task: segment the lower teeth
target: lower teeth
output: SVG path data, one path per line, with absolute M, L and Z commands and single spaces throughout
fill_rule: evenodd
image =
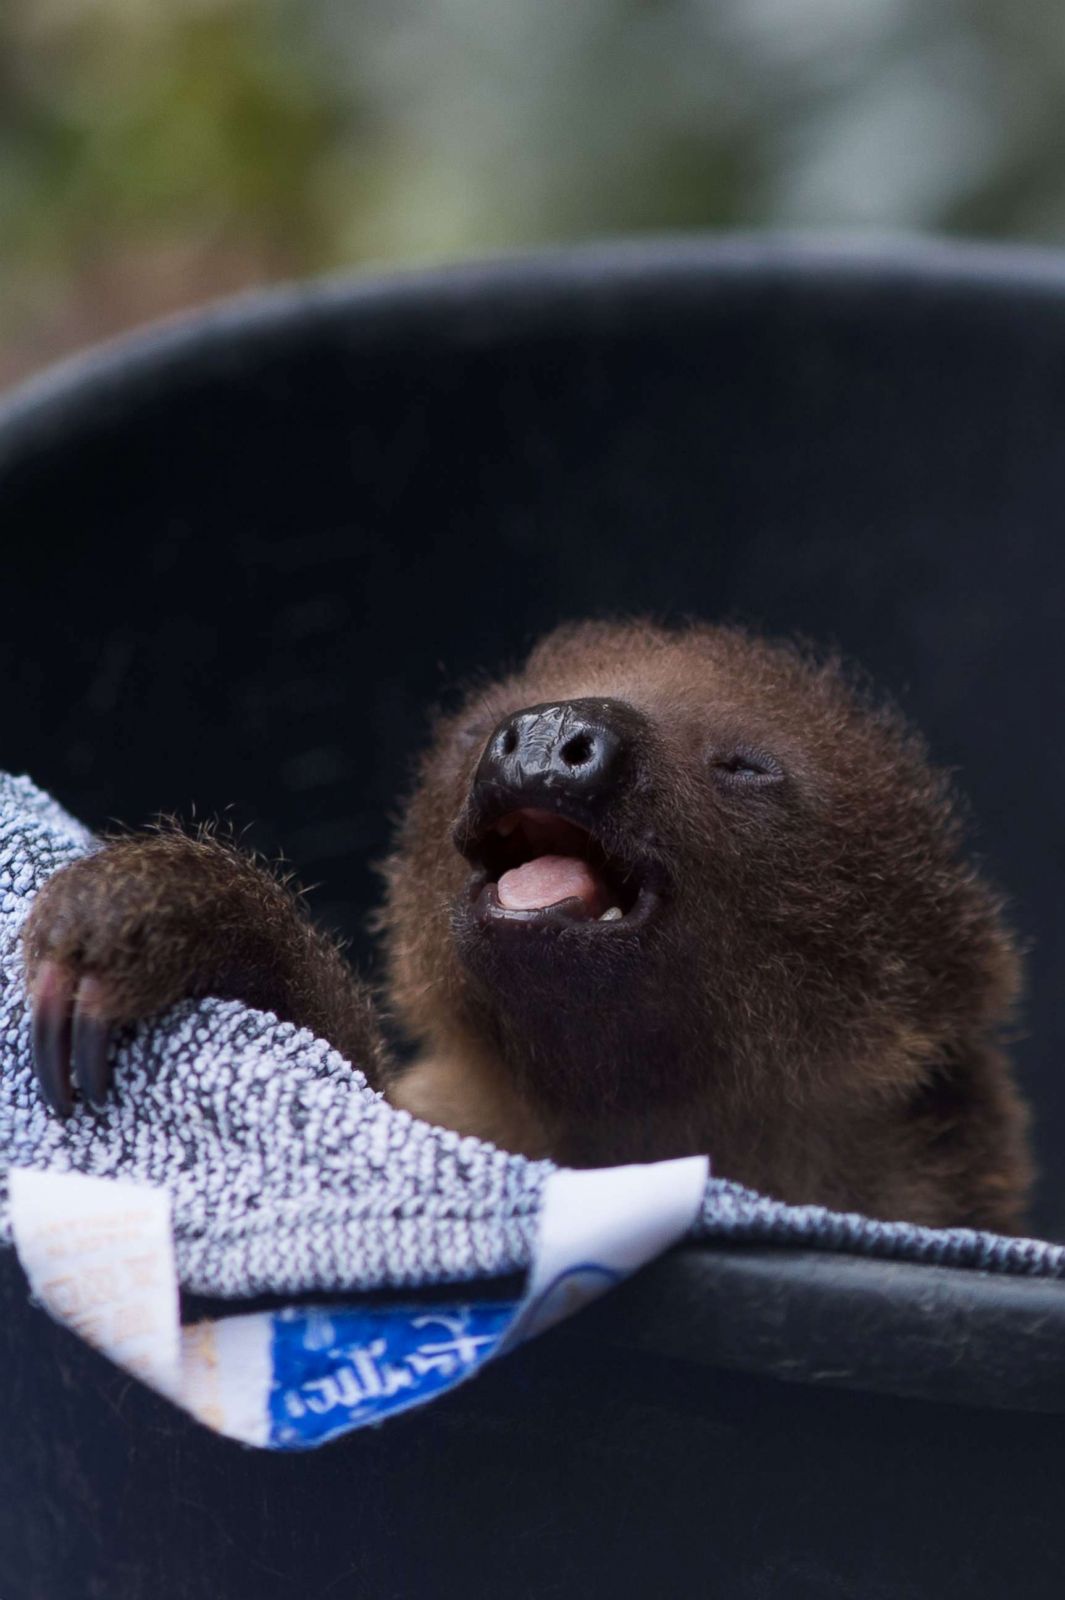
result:
M 615 921 L 619 920 L 624 916 L 622 911 L 618 906 L 613 906 L 603 913 L 598 920 L 605 922 Z

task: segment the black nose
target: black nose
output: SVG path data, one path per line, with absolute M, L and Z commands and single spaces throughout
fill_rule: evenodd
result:
M 636 713 L 621 701 L 578 699 L 566 702 L 541 704 L 521 710 L 502 721 L 491 735 L 477 770 L 474 787 L 498 789 L 514 796 L 516 802 L 530 804 L 540 800 L 549 803 L 553 796 L 575 798 L 589 805 L 614 793 L 626 768 L 635 731 Z

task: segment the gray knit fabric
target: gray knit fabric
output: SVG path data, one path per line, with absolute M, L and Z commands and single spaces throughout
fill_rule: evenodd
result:
M 28 780 L 0 773 L 0 1242 L 10 1244 L 6 1176 L 9 1165 L 77 1171 L 163 1185 L 171 1191 L 179 1277 L 188 1290 L 227 1297 L 462 1281 L 520 1270 L 528 1266 L 548 1162 L 532 1162 L 413 1119 L 385 1104 L 360 1073 L 323 1042 L 265 1013 L 217 1000 L 181 1003 L 156 1022 L 129 1030 L 120 1041 L 115 1091 L 105 1111 L 80 1108 L 63 1123 L 41 1101 L 31 1073 L 29 1016 L 17 935 L 34 893 L 51 873 L 93 846 L 88 834 Z M 930 1230 L 772 1202 L 731 1183 L 710 1178 L 697 1234 L 743 1241 L 812 1246 L 1044 1276 L 1065 1276 L 1065 1247 L 959 1230 Z

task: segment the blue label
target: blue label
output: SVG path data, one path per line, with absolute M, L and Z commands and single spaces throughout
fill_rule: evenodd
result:
M 269 1396 L 270 1446 L 283 1449 L 308 1448 L 354 1427 L 379 1420 L 430 1399 L 474 1373 L 494 1353 L 518 1306 L 513 1302 L 347 1308 L 290 1307 L 271 1316 L 272 1385 Z

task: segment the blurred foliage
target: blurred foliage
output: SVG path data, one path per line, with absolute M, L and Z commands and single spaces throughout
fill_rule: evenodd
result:
M 130 324 L 246 285 L 372 261 L 420 260 L 642 229 L 759 225 L 919 227 L 1057 240 L 1065 229 L 1065 165 L 1061 159 L 1065 10 L 1042 0 L 1014 9 L 988 0 L 666 0 L 168 0 L 0 0 L 0 381 L 8 381 L 57 353 Z

